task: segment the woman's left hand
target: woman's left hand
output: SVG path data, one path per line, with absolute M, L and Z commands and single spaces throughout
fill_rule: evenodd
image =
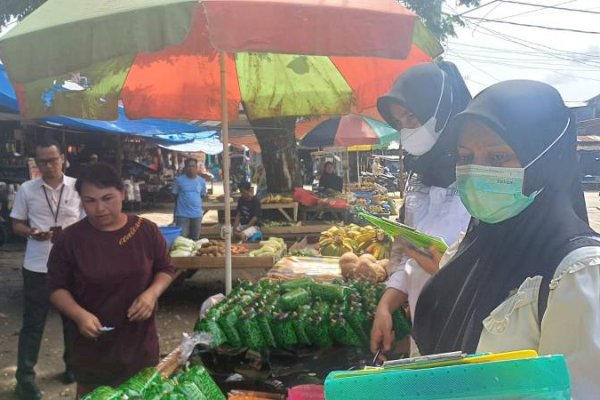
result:
M 151 292 L 145 291 L 135 300 L 129 309 L 127 315 L 130 322 L 144 321 L 150 317 L 154 311 L 156 305 L 157 297 L 152 294 Z
M 427 273 L 431 275 L 435 275 L 439 270 L 439 265 L 443 254 L 438 251 L 435 246 L 431 246 L 428 250 L 429 254 L 416 250 L 406 247 L 404 250 L 406 255 L 411 258 L 415 260 Z

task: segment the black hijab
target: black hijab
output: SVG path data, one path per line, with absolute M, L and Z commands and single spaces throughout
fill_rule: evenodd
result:
M 392 126 L 396 125 L 394 119 L 389 110 L 390 103 L 395 103 L 408 110 L 423 124 L 433 116 L 442 90 L 442 81 L 444 84 L 443 93 L 437 116 L 436 131 L 443 129 L 439 139 L 431 150 L 422 156 L 404 155 L 404 163 L 407 170 L 418 174 L 423 184 L 430 186 L 447 187 L 455 181 L 455 143 L 447 134 L 449 119 L 463 110 L 471 100 L 471 96 L 462 77 L 454 64 L 443 61 L 437 64 L 431 63 L 420 64 L 411 68 L 397 78 L 389 92 L 378 100 L 378 109 L 383 118 Z
M 564 135 L 540 158 L 526 169 L 524 195 L 543 188 L 530 206 L 517 216 L 497 224 L 478 223 L 471 227 L 453 259 L 428 282 L 417 302 L 413 335 L 421 352 L 425 354 L 460 350 L 472 353 L 476 350 L 483 326 L 482 321 L 528 277 L 542 276 L 545 289 L 558 265 L 567 253 L 581 246 L 578 238 L 596 236 L 587 223 L 587 216 L 580 179 L 576 150 L 575 122 L 556 89 L 545 84 L 532 81 L 508 81 L 494 85 L 480 93 L 465 110 L 453 120 L 451 136 L 458 136 L 466 121 L 477 121 L 491 128 L 513 149 L 522 165 L 526 165 L 537 157 L 565 131 Z

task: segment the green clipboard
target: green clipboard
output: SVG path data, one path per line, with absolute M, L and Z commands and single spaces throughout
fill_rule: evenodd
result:
M 420 232 L 409 226 L 373 215 L 359 208 L 358 214 L 361 218 L 385 232 L 389 236 L 393 238 L 401 237 L 410 244 L 420 249 L 427 250 L 433 245 L 439 252 L 443 254 L 449 246 L 440 238 L 436 237 Z

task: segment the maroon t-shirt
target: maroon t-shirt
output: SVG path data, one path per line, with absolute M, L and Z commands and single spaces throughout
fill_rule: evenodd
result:
M 157 364 L 159 356 L 158 340 L 154 315 L 146 321 L 130 323 L 127 317 L 127 311 L 137 297 L 151 285 L 156 274 L 160 272 L 172 274 L 176 271 L 171 263 L 165 241 L 155 224 L 138 216 L 129 216 L 126 225 L 117 231 L 107 232 L 98 230 L 91 225 L 86 218 L 66 228 L 50 253 L 48 264 L 48 277 L 50 293 L 58 289 L 67 289 L 79 305 L 97 317 L 103 326 L 116 328 L 103 334 L 96 340 L 86 338 L 76 329 L 73 342 L 73 365 L 77 382 L 88 385 L 116 385 L 131 377 L 142 368 Z

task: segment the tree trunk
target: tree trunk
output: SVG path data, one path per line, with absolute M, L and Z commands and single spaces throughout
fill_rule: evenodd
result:
M 257 138 L 259 144 L 261 148 L 261 154 L 266 173 L 268 190 L 271 193 L 291 193 L 294 187 L 302 186 L 302 180 L 300 159 L 298 155 L 295 133 L 296 117 L 281 117 L 279 118 L 274 118 L 255 120 L 249 121 Z

